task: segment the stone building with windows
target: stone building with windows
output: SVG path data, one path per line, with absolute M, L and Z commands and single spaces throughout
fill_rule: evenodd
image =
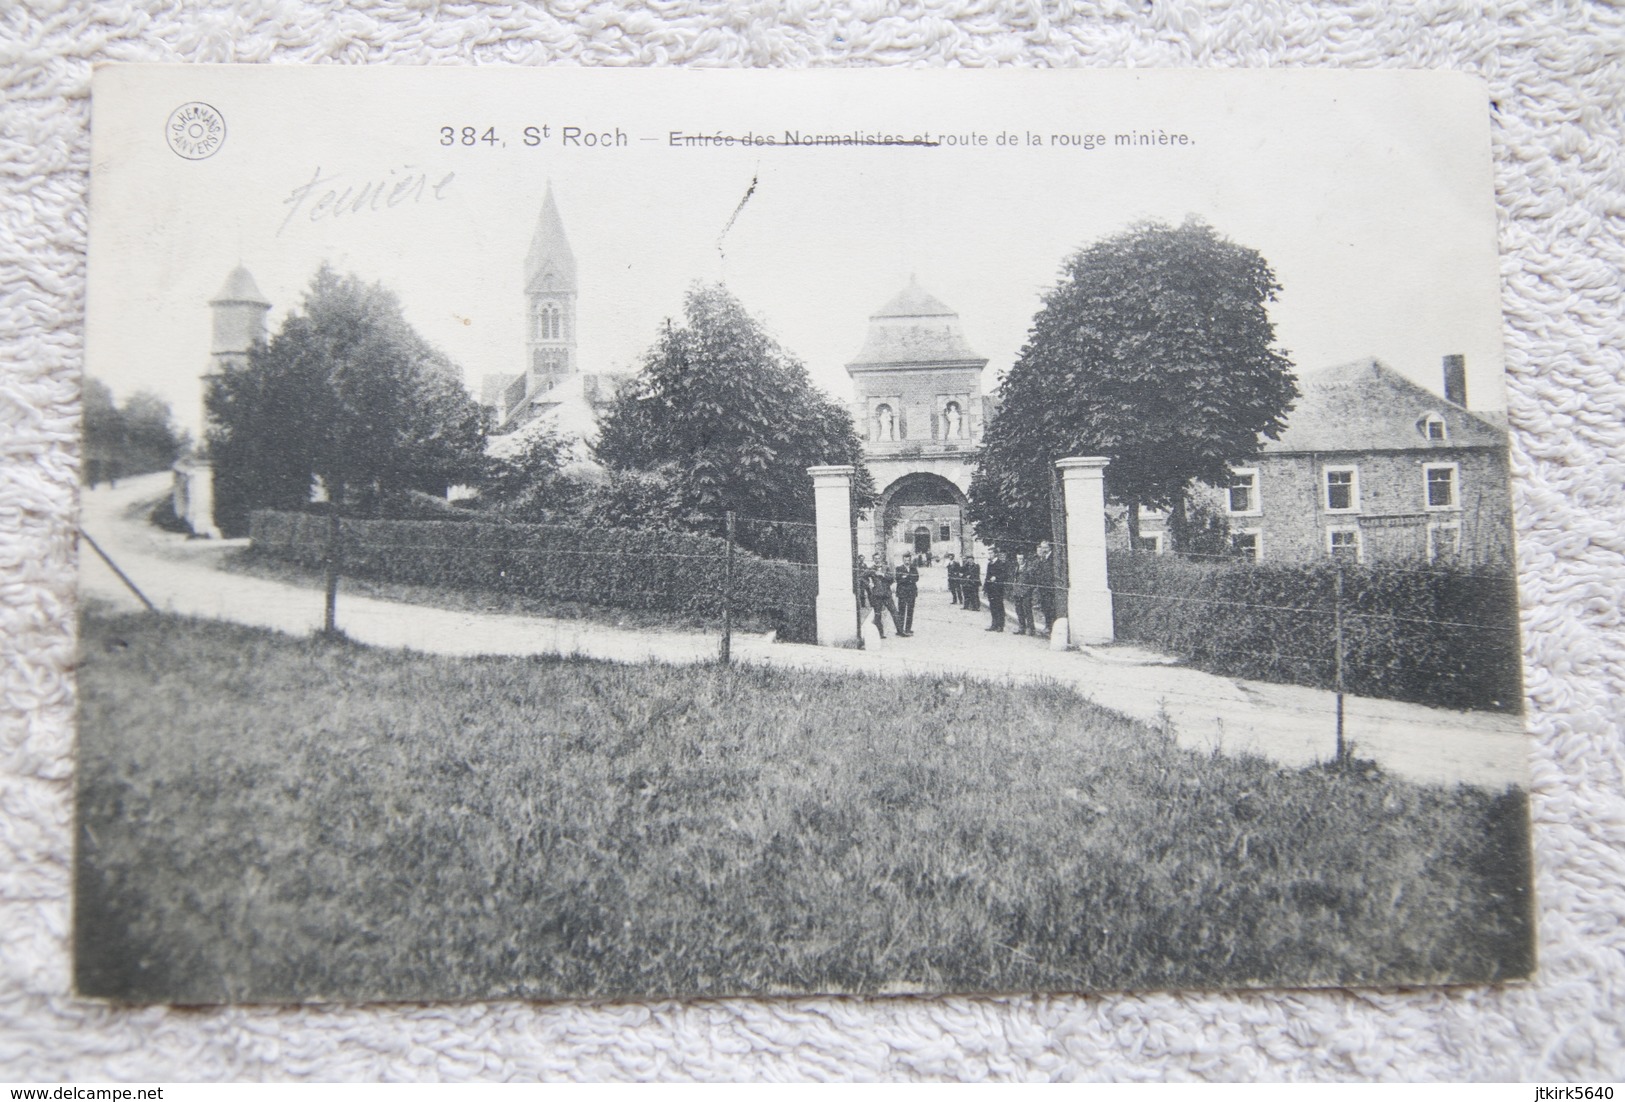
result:
M 1513 553 L 1507 435 L 1498 415 L 1468 410 L 1463 358 L 1444 357 L 1443 396 L 1422 388 L 1374 358 L 1356 361 L 1304 376 L 1301 395 L 1279 440 L 1266 442 L 1259 457 L 1235 468 L 1230 486 L 1213 494 L 1212 502 L 1228 522 L 1234 549 L 1259 561 L 1302 561 L 1332 557 L 1354 562 L 1445 561 L 1466 565 L 1510 567 Z M 1141 520 L 1142 547 L 1161 551 L 1166 544 L 1166 517 L 1151 514 Z
M 858 532 L 859 552 L 866 558 L 878 550 L 891 559 L 910 552 L 938 557 L 982 552 L 965 520 L 966 498 L 983 427 L 992 410 L 991 399 L 982 392 L 982 377 L 988 361 L 975 353 L 965 340 L 959 314 L 912 281 L 870 317 L 863 346 L 845 368 L 853 383 L 852 414 L 864 447 L 865 459 L 882 499 Z

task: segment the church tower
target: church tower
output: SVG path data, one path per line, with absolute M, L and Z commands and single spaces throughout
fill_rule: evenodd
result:
M 527 308 L 526 392 L 539 395 L 579 369 L 576 359 L 576 314 L 577 280 L 576 266 L 549 182 L 539 219 L 525 261 L 524 272 Z
M 577 356 L 577 265 L 549 182 L 523 267 L 525 353 L 521 371 L 486 375 L 482 381 L 482 400 L 493 412 L 492 454 L 523 445 L 526 426 L 533 425 L 575 440 L 580 459 L 589 458 L 587 443 L 596 437 L 598 414 L 608 405 L 621 381 L 621 374 L 600 369 L 584 370 Z

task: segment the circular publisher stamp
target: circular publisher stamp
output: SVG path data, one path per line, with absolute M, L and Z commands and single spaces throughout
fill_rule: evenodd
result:
M 210 157 L 219 150 L 226 137 L 226 124 L 220 112 L 208 104 L 194 101 L 183 104 L 170 113 L 166 126 L 166 138 L 170 147 L 177 155 L 190 160 L 200 160 Z

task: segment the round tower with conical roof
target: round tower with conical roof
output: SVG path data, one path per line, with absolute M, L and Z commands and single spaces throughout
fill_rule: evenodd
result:
M 231 272 L 221 289 L 208 303 L 212 311 L 211 374 L 245 365 L 250 351 L 266 339 L 268 313 L 271 306 L 244 265 L 240 265 Z M 175 513 L 197 537 L 219 538 L 221 534 L 214 520 L 213 470 L 206 454 L 206 445 L 200 440 L 198 448 L 180 459 L 173 468 L 172 504 Z
M 260 291 L 246 267 L 239 265 L 228 277 L 220 291 L 209 302 L 213 315 L 213 334 L 211 353 L 215 370 L 223 369 L 229 363 L 244 361 L 250 349 L 265 340 L 267 329 L 266 320 L 271 304 Z

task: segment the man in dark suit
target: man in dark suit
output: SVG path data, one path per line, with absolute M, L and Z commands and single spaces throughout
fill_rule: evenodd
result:
M 963 607 L 971 611 L 980 611 L 981 567 L 972 555 L 966 554 L 961 570 L 961 590 Z
M 1046 624 L 1045 634 L 1049 634 L 1056 618 L 1056 588 L 1055 565 L 1053 558 L 1051 544 L 1047 541 L 1043 541 L 1038 544 L 1035 555 L 1034 574 L 1035 596 L 1038 610 L 1044 617 Z
M 1007 561 L 1002 553 L 995 550 L 986 567 L 984 587 L 991 616 L 991 625 L 985 630 L 999 632 L 1004 630 L 1006 613 L 1004 596 L 1006 581 L 1009 572 Z
M 891 574 L 886 570 L 883 555 L 875 554 L 872 567 L 864 575 L 864 586 L 869 607 L 873 610 L 873 621 L 881 638 L 885 639 L 884 622 L 884 612 L 889 611 L 899 636 L 906 637 L 908 633 L 903 629 L 893 595 Z
M 1011 579 L 1007 591 L 1015 610 L 1018 626 L 1013 634 L 1020 635 L 1036 634 L 1033 623 L 1033 603 L 1036 572 L 1033 558 L 1017 553 L 1011 567 Z
M 961 584 L 960 569 L 960 564 L 953 555 L 949 554 L 947 559 L 946 574 L 952 604 L 960 605 L 960 588 Z
M 919 572 L 911 557 L 906 556 L 899 561 L 894 573 L 895 591 L 898 609 L 899 634 L 905 636 L 912 635 L 912 620 L 918 592 Z

